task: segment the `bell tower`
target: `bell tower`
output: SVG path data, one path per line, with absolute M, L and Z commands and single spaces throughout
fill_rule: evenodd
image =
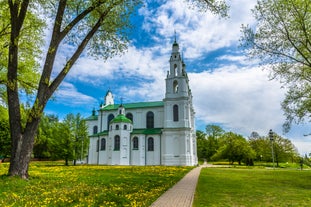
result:
M 182 59 L 182 57 L 179 51 L 179 46 L 175 38 L 175 40 L 172 46 L 172 51 L 169 62 L 170 64 L 170 69 L 167 74 L 166 83 L 166 93 L 165 98 L 173 98 L 188 97 L 189 93 L 189 89 L 188 82 L 189 82 L 186 71 L 185 72 L 186 66 Z
M 172 50 L 169 61 L 170 67 L 165 80 L 166 84 L 166 89 L 165 98 L 163 99 L 164 105 L 164 117 L 163 140 L 162 144 L 163 150 L 163 155 L 162 159 L 164 165 L 194 165 L 197 163 L 196 152 L 196 145 L 194 119 L 194 111 L 192 103 L 192 96 L 189 84 L 189 80 L 186 71 L 186 66 L 179 50 L 180 49 L 175 36 L 175 40 L 172 46 Z

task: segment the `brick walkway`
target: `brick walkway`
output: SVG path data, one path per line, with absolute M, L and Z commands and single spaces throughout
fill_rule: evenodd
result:
M 193 201 L 194 195 L 196 188 L 197 182 L 200 174 L 201 168 L 206 166 L 203 165 L 195 168 L 185 175 L 185 177 L 183 178 L 171 188 L 158 198 L 150 207 L 191 207 Z

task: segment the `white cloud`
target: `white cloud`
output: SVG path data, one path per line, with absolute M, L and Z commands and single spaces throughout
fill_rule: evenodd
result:
M 189 74 L 191 86 L 194 98 L 194 103 L 196 111 L 196 117 L 205 123 L 221 123 L 228 129 L 234 130 L 245 135 L 249 135 L 253 131 L 264 134 L 268 129 L 277 127 L 285 121 L 280 108 L 280 103 L 283 98 L 284 91 L 280 89 L 280 84 L 273 81 L 268 81 L 267 76 L 267 72 L 263 71 L 259 68 L 238 68 L 235 66 L 228 66 L 209 72 L 204 71 L 200 73 L 193 73 Z
M 62 103 L 64 105 L 75 107 L 80 106 L 87 106 L 92 105 L 97 102 L 96 99 L 93 98 L 78 91 L 74 85 L 70 83 L 66 82 L 63 82 L 55 93 L 56 100 L 54 101 Z
M 173 0 L 171 1 L 167 1 L 160 6 L 156 11 L 147 6 L 142 8 L 139 12 L 145 16 L 145 21 L 143 27 L 146 31 L 156 31 L 157 35 L 163 37 L 158 39 L 163 45 L 163 40 L 171 40 L 175 30 L 177 31 L 178 39 L 185 51 L 185 56 L 188 58 L 198 58 L 204 54 L 204 53 L 219 49 L 220 48 L 232 46 L 234 44 L 238 44 L 238 41 L 241 35 L 240 30 L 241 24 L 253 24 L 254 20 L 251 14 L 250 9 L 255 5 L 256 1 L 245 0 L 230 2 L 230 19 L 221 19 L 214 15 L 208 12 L 204 13 L 198 11 L 190 8 L 186 1 Z
M 106 79 L 114 80 L 124 77 L 128 78 L 133 77 L 138 77 L 151 80 L 155 80 L 159 75 L 163 75 L 168 60 L 168 56 L 155 56 L 156 51 L 157 53 L 157 48 L 144 48 L 138 49 L 133 46 L 128 47 L 128 51 L 121 56 L 116 56 L 106 61 L 100 60 L 95 60 L 89 57 L 81 58 L 74 67 L 70 74 L 69 78 L 76 79 L 92 84 L 96 84 Z

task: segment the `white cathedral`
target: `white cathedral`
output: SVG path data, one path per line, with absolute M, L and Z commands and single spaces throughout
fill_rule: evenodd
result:
M 86 119 L 90 141 L 87 160 L 87 164 L 116 165 L 155 165 L 178 166 L 192 166 L 197 165 L 197 152 L 194 111 L 192 100 L 192 94 L 189 85 L 189 80 L 186 72 L 186 68 L 179 51 L 179 44 L 175 41 L 172 46 L 172 53 L 169 61 L 170 65 L 170 69 L 165 80 L 166 84 L 166 90 L 165 97 L 162 101 L 114 104 L 113 95 L 109 89 L 105 97 L 105 103 L 101 105 L 97 112 L 94 109 L 91 116 Z

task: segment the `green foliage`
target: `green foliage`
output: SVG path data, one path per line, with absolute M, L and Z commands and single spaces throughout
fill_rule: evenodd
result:
M 9 127 L 9 123 L 7 119 L 0 119 L 0 161 L 2 158 L 9 157 L 11 148 L 11 143 Z
M 76 166 L 60 166 L 58 162 L 35 162 L 30 165 L 30 172 L 33 176 L 27 181 L 19 179 L 15 177 L 0 176 L 0 191 L 1 193 L 0 206 L 47 206 L 51 207 L 58 206 L 134 206 L 147 207 L 163 193 L 172 186 L 186 174 L 192 168 L 188 167 L 149 166 L 88 166 L 84 165 Z M 8 165 L 4 164 L 0 164 L 0 175 L 3 175 L 7 170 Z
M 198 158 L 201 159 L 206 159 L 209 161 L 211 160 L 213 156 L 217 151 L 219 147 L 218 140 L 218 138 L 222 136 L 223 135 L 225 131 L 220 127 L 216 125 L 207 125 L 206 128 L 206 133 L 205 133 L 201 131 L 197 131 L 197 148 Z
M 66 124 L 62 123 L 58 123 L 57 129 L 54 131 L 53 138 L 51 146 L 51 151 L 53 152 L 52 157 L 52 159 L 56 160 L 63 159 L 65 160 L 65 164 L 67 165 L 69 164 L 69 160 L 73 160 L 74 158 L 74 144 L 75 140 L 72 134 L 71 133 L 70 129 Z
M 290 140 L 282 137 L 278 135 L 276 135 L 275 134 L 273 143 L 275 159 L 277 163 L 277 167 L 278 166 L 280 162 L 299 162 L 299 155 L 297 150 Z
M 278 166 L 280 162 L 297 162 L 299 161 L 299 157 L 297 149 L 295 147 L 290 140 L 282 137 L 276 134 L 274 134 L 274 138 L 273 143 L 271 142 L 269 137 L 268 136 L 264 137 L 260 136 L 256 137 L 250 137 L 249 140 L 250 145 L 255 152 L 256 153 L 255 160 L 260 161 L 267 161 L 271 162 L 272 160 L 272 147 L 273 145 L 274 158 L 277 165 Z
M 209 10 L 210 11 L 214 14 L 218 15 L 221 17 L 228 17 L 228 13 L 229 7 L 226 3 L 226 1 L 220 0 L 186 0 L 189 1 L 191 5 L 192 5 L 197 9 L 202 10 L 200 11 L 205 11 Z
M 86 124 L 80 114 L 75 115 L 73 114 L 68 114 L 62 123 L 60 122 L 56 116 L 52 115 L 43 115 L 40 124 L 37 135 L 35 140 L 33 152 L 35 158 L 50 159 L 50 158 L 56 160 L 63 159 L 66 161 L 66 165 L 68 165 L 70 160 L 83 160 L 86 156 L 89 143 Z
M 53 139 L 55 139 L 55 132 L 59 130 L 58 128 L 59 126 L 59 121 L 57 117 L 53 115 L 43 115 L 41 119 L 38 131 L 35 140 L 33 152 L 35 158 L 45 159 L 46 158 L 51 158 L 53 154 L 53 152 L 51 148 L 52 147 Z
M 8 111 L 5 107 L 0 105 L 0 160 L 6 157 L 10 157 L 11 147 L 10 130 L 8 118 Z
M 51 158 L 56 160 L 60 159 L 64 159 L 66 163 L 64 164 L 68 165 L 70 160 L 74 160 L 74 163 L 77 159 L 82 161 L 85 157 L 87 153 L 89 142 L 87 131 L 87 127 L 85 122 L 82 118 L 80 114 L 75 115 L 73 114 L 68 114 L 62 123 L 57 122 L 53 123 L 54 127 L 50 134 L 51 138 L 49 140 L 49 150 L 51 150 L 47 152 L 51 155 Z
M 206 159 L 207 157 L 207 145 L 206 141 L 207 141 L 205 133 L 199 130 L 196 131 L 197 145 L 197 155 L 199 159 Z
M 238 134 L 231 132 L 226 132 L 218 126 L 212 125 L 206 125 L 206 133 L 198 130 L 196 134 L 197 138 L 197 153 L 199 159 L 207 159 L 207 161 L 220 161 L 226 159 L 232 164 L 235 162 L 239 162 L 239 166 L 243 162 L 247 165 L 253 165 L 253 161 L 272 162 L 272 143 L 273 145 L 274 159 L 278 167 L 280 162 L 286 162 L 295 163 L 299 162 L 299 157 L 298 152 L 296 148 L 289 139 L 284 138 L 274 133 L 274 138 L 273 144 L 270 140 L 269 136 L 261 136 L 256 132 L 252 132 L 248 140 L 247 140 L 242 136 Z
M 19 38 L 19 49 L 18 80 L 19 86 L 27 93 L 33 93 L 37 86 L 39 78 L 38 67 L 39 69 L 38 59 L 40 58 L 41 52 L 40 48 L 42 45 L 44 36 L 42 35 L 45 24 L 44 20 L 39 18 L 39 17 L 34 10 L 29 10 L 26 15 L 24 26 L 21 31 Z M 8 3 L 2 0 L 0 3 L 0 69 L 0 98 L 6 102 L 5 86 L 7 82 L 7 74 L 6 76 L 8 65 L 8 52 L 10 41 L 10 32 L 11 28 L 10 21 L 10 16 Z
M 225 130 L 223 130 L 220 126 L 214 125 L 207 125 L 206 128 L 206 133 L 208 137 L 212 137 L 216 139 L 222 136 L 225 132 Z
M 226 168 L 203 168 L 200 175 L 194 199 L 194 207 L 221 206 L 243 206 L 247 207 L 260 206 L 269 206 L 273 207 L 286 206 L 309 206 L 311 201 L 311 196 L 310 192 L 311 184 L 311 171 L 308 170 L 304 171 L 289 169 L 284 170 L 248 169 Z
M 250 136 L 249 141 L 251 148 L 255 151 L 255 155 L 254 159 L 258 161 L 272 161 L 271 149 L 271 145 L 270 141 L 268 137 L 262 137 L 258 136 L 260 137 L 251 137 Z
M 272 78 L 278 78 L 283 84 L 289 88 L 285 99 L 282 104 L 287 120 L 284 126 L 285 131 L 288 131 L 293 120 L 298 123 L 302 122 L 306 119 L 309 121 L 311 109 L 310 99 L 311 93 L 310 87 L 311 79 L 311 18 L 311 0 L 259 0 L 253 12 L 254 16 L 258 23 L 255 28 L 248 26 L 243 26 L 242 30 L 244 34 L 242 40 L 249 53 L 250 57 L 254 57 L 259 58 L 264 66 L 271 71 Z
M 227 159 L 233 164 L 236 160 L 240 165 L 242 161 L 249 162 L 249 160 L 253 159 L 255 155 L 255 153 L 247 141 L 243 136 L 230 132 L 226 132 L 219 140 L 219 146 L 220 146 L 216 154 L 212 157 L 215 159 Z M 249 163 L 247 164 L 251 164 L 253 163 Z

